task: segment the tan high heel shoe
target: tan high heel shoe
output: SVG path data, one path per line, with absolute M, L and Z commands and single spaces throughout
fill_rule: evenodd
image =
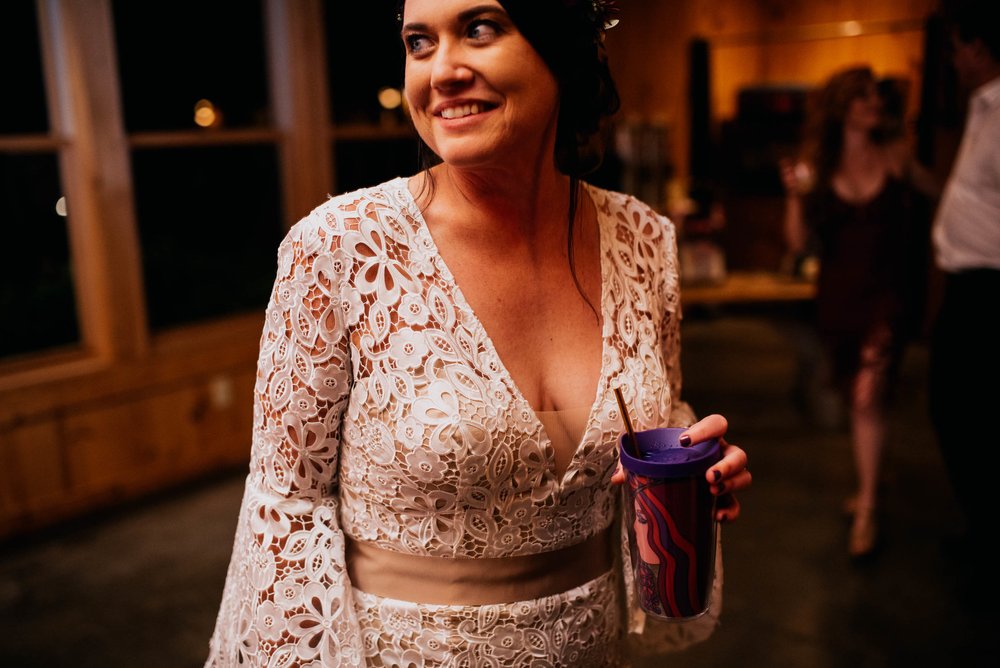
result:
M 878 546 L 879 532 L 878 519 L 876 509 L 872 507 L 862 508 L 855 506 L 853 521 L 851 525 L 848 542 L 848 554 L 853 560 L 862 559 L 872 554 Z

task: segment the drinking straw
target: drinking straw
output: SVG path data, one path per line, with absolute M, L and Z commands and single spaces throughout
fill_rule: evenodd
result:
M 637 459 L 641 457 L 635 433 L 623 396 L 619 387 L 615 387 L 614 391 L 623 419 L 630 444 L 631 455 Z

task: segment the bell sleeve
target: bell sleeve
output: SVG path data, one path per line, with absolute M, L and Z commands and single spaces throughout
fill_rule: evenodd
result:
M 345 567 L 343 534 L 338 523 L 339 506 L 337 473 L 342 419 L 351 388 L 351 363 L 344 305 L 338 294 L 345 284 L 349 265 L 340 248 L 340 235 L 322 206 L 291 228 L 279 248 L 277 273 L 261 338 L 257 368 L 250 468 L 241 505 L 233 551 L 206 667 L 252 666 L 363 665 L 362 638 L 352 604 L 352 590 Z

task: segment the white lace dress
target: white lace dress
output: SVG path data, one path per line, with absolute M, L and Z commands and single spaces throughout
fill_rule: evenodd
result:
M 690 624 L 647 623 L 628 595 L 630 576 L 619 567 L 569 591 L 539 599 L 489 605 L 431 605 L 379 597 L 351 586 L 344 560 L 345 536 L 407 554 L 452 558 L 505 557 L 541 553 L 574 545 L 613 525 L 620 505 L 620 488 L 609 483 L 617 461 L 614 443 L 623 425 L 612 388 L 622 386 L 638 428 L 687 425 L 695 418 L 680 399 L 679 293 L 675 230 L 669 221 L 632 197 L 587 186 L 599 218 L 602 265 L 603 352 L 601 377 L 582 440 L 563 476 L 556 477 L 554 451 L 542 424 L 514 384 L 486 333 L 443 261 L 403 177 L 384 184 L 329 199 L 293 227 L 279 248 L 277 277 L 262 333 L 256 383 L 252 456 L 231 561 L 207 666 L 612 666 L 624 663 L 626 635 L 652 646 L 682 646 L 711 634 L 721 600 L 721 570 L 716 579 L 712 614 Z

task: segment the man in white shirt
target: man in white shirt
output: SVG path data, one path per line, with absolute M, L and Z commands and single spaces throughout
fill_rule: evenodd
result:
M 936 214 L 932 234 L 936 265 L 944 274 L 943 296 L 931 337 L 930 386 L 930 413 L 951 483 L 966 524 L 956 556 L 973 557 L 990 555 L 988 535 L 997 524 L 995 477 L 1000 469 L 1000 437 L 994 420 L 1000 410 L 1000 334 L 991 323 L 1000 304 L 1000 0 L 946 1 L 946 18 L 951 29 L 953 63 L 961 85 L 971 93 L 962 141 Z

